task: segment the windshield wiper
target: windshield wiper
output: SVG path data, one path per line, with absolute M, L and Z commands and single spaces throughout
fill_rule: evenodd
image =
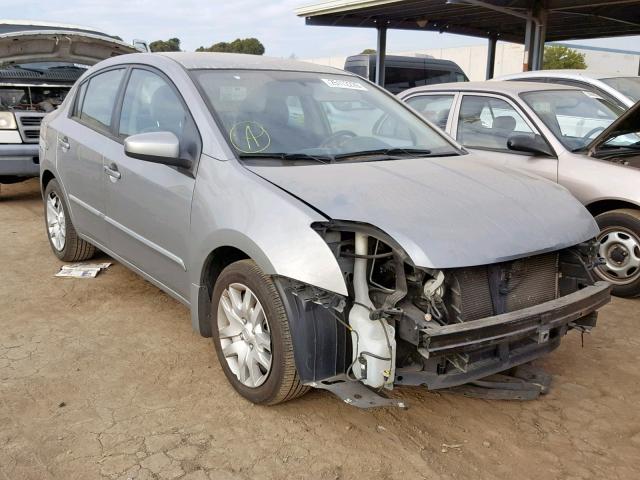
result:
M 620 145 L 608 144 L 606 143 L 598 147 L 598 150 L 636 150 L 640 149 L 640 141 L 634 143 L 626 145 Z M 572 152 L 577 152 L 585 149 L 583 148 L 580 149 L 572 150 Z
M 12 65 L 8 68 L 36 73 L 44 74 L 44 71 L 40 69 L 31 68 L 27 68 L 20 65 Z
M 391 156 L 404 155 L 408 155 L 414 157 L 429 155 L 432 153 L 430 149 L 406 148 L 400 148 L 396 147 L 394 148 L 390 148 L 369 150 L 359 151 L 335 155 L 334 157 L 336 160 L 354 157 L 381 155 Z
M 244 159 L 258 159 L 262 158 L 267 159 L 275 159 L 296 161 L 297 160 L 307 160 L 316 161 L 325 164 L 333 162 L 334 158 L 330 156 L 320 155 L 312 155 L 304 153 L 254 153 L 250 154 L 243 154 L 239 155 L 239 158 Z

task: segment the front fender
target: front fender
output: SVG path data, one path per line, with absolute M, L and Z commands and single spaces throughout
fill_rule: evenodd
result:
M 338 262 L 325 242 L 311 227 L 312 223 L 327 219 L 297 199 L 245 169 L 235 161 L 221 161 L 205 155 L 200 161 L 193 200 L 191 218 L 192 250 L 189 261 L 190 281 L 192 285 L 192 309 L 200 309 L 203 282 L 201 276 L 209 254 L 218 248 L 228 246 L 239 249 L 256 262 L 266 274 L 285 277 L 335 293 L 347 296 L 347 288 Z M 195 328 L 199 314 L 192 317 Z

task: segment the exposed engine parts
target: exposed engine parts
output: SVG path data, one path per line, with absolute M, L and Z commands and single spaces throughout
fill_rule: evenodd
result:
M 363 400 L 362 391 L 354 398 L 354 388 L 341 386 L 344 382 L 359 382 L 377 392 L 399 385 L 422 385 L 432 389 L 455 387 L 490 376 L 530 361 L 557 347 L 562 336 L 570 329 L 588 330 L 595 326 L 596 310 L 609 300 L 609 285 L 595 281 L 590 271 L 599 263 L 595 244 L 587 243 L 563 250 L 495 264 L 451 269 L 420 268 L 414 265 L 403 250 L 391 238 L 371 227 L 334 222 L 316 227 L 334 253 L 343 273 L 349 293 L 347 298 L 293 282 L 289 290 L 301 304 L 298 315 L 303 323 L 314 321 L 314 338 L 306 341 L 317 350 L 325 327 L 330 328 L 337 344 L 333 365 L 320 374 L 317 365 L 309 365 L 308 384 L 331 390 L 349 403 L 355 402 L 362 406 L 379 406 L 388 401 L 374 396 Z M 304 302 L 310 302 L 318 306 L 309 311 Z
M 395 329 L 387 322 L 385 314 L 372 319 L 372 313 L 376 310 L 370 298 L 367 277 L 368 235 L 361 233 L 355 233 L 355 252 L 353 280 L 354 298 L 353 305 L 349 313 L 349 323 L 352 329 L 353 353 L 353 374 L 365 384 L 373 388 L 387 387 L 392 388 L 395 371 L 395 358 L 396 352 Z
M 9 87 L 0 87 L 0 110 L 9 111 L 32 111 L 48 113 L 56 109 L 64 100 L 69 91 L 69 87 L 50 87 L 28 86 L 13 86 Z

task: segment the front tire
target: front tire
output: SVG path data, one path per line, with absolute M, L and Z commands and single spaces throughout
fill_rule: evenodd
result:
M 595 217 L 601 231 L 598 236 L 600 256 L 606 261 L 605 265 L 599 266 L 596 270 L 597 276 L 613 284 L 612 293 L 617 296 L 624 297 L 634 297 L 640 295 L 640 211 L 632 209 L 621 209 L 603 213 Z
M 96 250 L 94 246 L 79 237 L 72 222 L 62 189 L 56 180 L 51 180 L 47 185 L 44 195 L 44 207 L 45 221 L 49 243 L 54 254 L 62 261 L 73 262 L 83 261 L 89 259 L 94 255 Z
M 216 282 L 212 296 L 212 308 L 211 323 L 213 340 L 218 358 L 227 379 L 238 393 L 253 403 L 271 405 L 294 399 L 309 391 L 301 382 L 296 369 L 288 320 L 282 301 L 272 280 L 251 260 L 243 260 L 231 264 L 222 271 Z

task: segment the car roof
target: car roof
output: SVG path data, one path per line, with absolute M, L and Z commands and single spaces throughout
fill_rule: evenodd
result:
M 551 77 L 555 78 L 578 79 L 588 79 L 599 80 L 608 78 L 629 77 L 634 77 L 637 75 L 633 75 L 618 73 L 610 73 L 589 71 L 585 70 L 569 69 L 559 69 L 555 70 L 551 70 L 531 71 L 505 75 L 496 78 L 495 80 L 501 80 L 522 78 L 524 79 L 533 77 L 538 78 Z
M 228 53 L 206 52 L 163 52 L 150 55 L 161 55 L 170 58 L 179 63 L 186 69 L 240 69 L 293 71 L 338 74 L 354 76 L 354 74 L 335 68 L 317 64 L 287 59 L 283 59 L 256 55 Z
M 400 96 L 405 97 L 411 94 L 420 92 L 455 91 L 471 91 L 493 93 L 500 93 L 510 95 L 516 95 L 520 93 L 531 91 L 568 90 L 579 90 L 579 88 L 561 85 L 540 83 L 538 82 L 520 82 L 498 81 L 481 81 L 479 82 L 460 82 L 446 83 L 416 87 L 402 92 Z

